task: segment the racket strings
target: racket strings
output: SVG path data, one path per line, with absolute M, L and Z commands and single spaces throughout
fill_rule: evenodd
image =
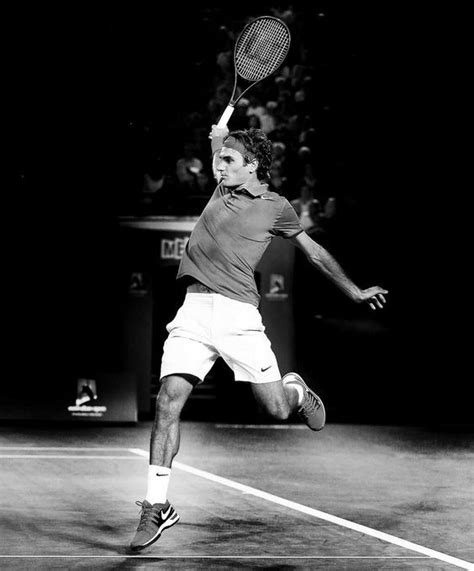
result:
M 288 28 L 279 20 L 268 18 L 261 18 L 248 25 L 244 30 L 236 45 L 234 57 L 236 70 L 240 76 L 249 81 L 259 81 L 274 72 L 281 64 L 287 55 L 290 44 L 290 36 Z

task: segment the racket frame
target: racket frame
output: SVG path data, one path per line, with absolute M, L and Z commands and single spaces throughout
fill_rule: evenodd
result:
M 291 35 L 287 24 L 280 19 L 273 16 L 261 16 L 247 23 L 240 33 L 235 43 L 234 50 L 234 83 L 231 97 L 227 106 L 218 122 L 217 126 L 220 128 L 224 128 L 227 124 L 234 111 L 235 106 L 244 95 L 248 91 L 262 81 L 274 74 L 281 66 L 289 51 L 291 44 Z M 270 73 L 259 79 L 252 82 L 252 81 L 247 80 L 238 73 L 236 62 L 236 55 L 237 47 L 241 38 L 248 28 L 261 19 L 272 20 L 276 20 L 286 28 L 288 36 L 288 47 L 280 65 Z M 235 99 L 235 97 L 237 90 L 239 77 L 243 81 L 250 83 L 239 94 Z

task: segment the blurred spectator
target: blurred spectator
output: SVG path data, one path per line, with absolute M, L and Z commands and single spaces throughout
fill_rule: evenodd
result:
M 143 176 L 143 184 L 140 191 L 138 199 L 138 209 L 135 213 L 140 216 L 157 215 L 174 215 L 180 213 L 180 205 L 182 201 L 179 191 L 176 179 L 171 175 L 166 172 L 163 160 L 159 157 L 155 157 L 149 163 Z
M 324 235 L 329 233 L 336 213 L 336 201 L 335 197 L 325 198 L 319 182 L 315 177 L 309 185 L 304 176 L 299 183 L 299 196 L 291 201 L 292 204 L 299 217 L 303 227 L 308 234 L 313 234 Z
M 286 158 L 286 145 L 282 142 L 277 140 L 273 142 L 272 146 L 273 148 L 273 165 L 281 168 L 285 168 Z
M 299 197 L 290 202 L 298 215 L 303 228 L 308 234 L 319 233 L 322 229 L 320 225 L 320 219 L 322 212 L 321 204 L 314 196 L 313 189 L 306 184 L 302 184 L 299 191 Z
M 314 169 L 312 163 L 308 161 L 303 164 L 303 168 L 302 179 L 304 183 L 308 186 L 315 192 L 319 184 L 319 181 L 314 173 Z M 307 149 L 307 147 L 302 147 L 302 149 Z
M 184 155 L 178 159 L 176 163 L 176 173 L 178 181 L 183 188 L 193 192 L 201 192 L 205 190 L 208 183 L 209 179 L 203 168 L 203 163 L 196 155 L 194 145 L 189 142 L 184 145 Z
M 261 120 L 259 116 L 255 114 L 248 115 L 247 128 L 255 128 L 260 129 L 261 127 Z
M 256 115 L 260 118 L 264 114 L 266 113 L 266 108 L 262 103 L 259 97 L 254 94 L 249 97 L 249 104 L 247 110 L 247 116 Z
M 277 101 L 267 101 L 265 108 L 265 113 L 261 115 L 260 119 L 261 123 L 261 129 L 268 135 L 274 131 L 276 127 L 277 123 L 277 119 L 275 115 L 275 111 L 278 105 Z
M 213 121 L 217 122 L 220 117 L 226 108 L 231 96 L 232 92 L 232 88 L 225 84 L 219 84 L 216 89 L 214 94 L 211 97 L 208 104 L 208 112 Z
M 275 93 L 272 99 L 277 101 L 280 117 L 287 119 L 292 112 L 293 106 L 293 95 L 290 84 L 288 78 L 284 77 L 281 73 L 275 77 Z
M 231 119 L 232 123 L 232 128 L 236 130 L 248 128 L 248 124 L 247 109 L 249 104 L 249 100 L 243 97 L 238 101 L 236 105 Z M 217 122 L 217 118 L 212 122 Z M 206 130 L 209 131 L 209 129 Z
M 233 50 L 227 50 L 218 53 L 217 57 L 216 62 L 221 78 L 233 80 L 234 76 L 233 63 Z
M 302 89 L 304 90 L 305 94 L 305 98 L 309 101 L 313 101 L 315 98 L 315 92 L 313 79 L 311 75 L 308 74 L 303 77 L 302 84 Z
M 227 51 L 223 51 L 218 53 L 216 61 L 217 72 L 213 82 L 216 87 L 217 88 L 226 86 L 225 87 L 231 90 L 233 86 L 234 78 L 233 51 L 229 50 Z
M 316 131 L 314 127 L 310 126 L 302 131 L 299 136 L 298 141 L 300 145 L 305 146 L 311 148 L 316 147 L 318 143 Z
M 274 16 L 279 18 L 285 22 L 290 28 L 295 22 L 296 16 L 292 2 L 285 5 L 278 5 L 271 9 Z
M 287 179 L 284 175 L 282 169 L 278 166 L 272 165 L 270 172 L 270 177 L 269 186 L 270 190 L 279 194 L 286 195 L 287 185 Z

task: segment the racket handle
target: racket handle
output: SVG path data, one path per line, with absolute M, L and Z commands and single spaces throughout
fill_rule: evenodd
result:
M 234 106 L 229 104 L 226 108 L 219 121 L 217 125 L 217 127 L 221 128 L 226 127 L 228 122 L 234 111 Z

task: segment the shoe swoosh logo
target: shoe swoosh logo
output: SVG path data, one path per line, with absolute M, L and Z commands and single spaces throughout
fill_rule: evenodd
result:
M 272 365 L 268 365 L 270 366 L 264 367 L 261 368 L 261 372 L 264 372 L 268 370 L 272 367 Z
M 170 514 L 172 509 L 170 505 L 166 511 L 165 513 L 162 509 L 161 515 L 163 519 L 164 519 L 168 518 Z
M 156 473 L 156 476 L 168 476 L 169 474 L 164 473 L 166 474 L 164 474 Z

